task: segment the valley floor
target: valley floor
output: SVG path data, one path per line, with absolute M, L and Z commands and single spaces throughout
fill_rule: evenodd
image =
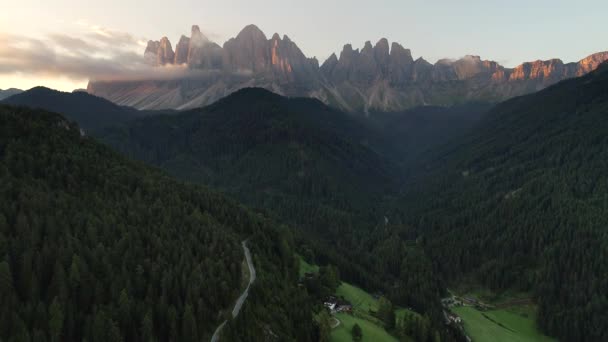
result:
M 474 342 L 534 342 L 553 341 L 555 340 L 541 334 L 535 326 L 534 315 L 534 310 L 529 307 L 515 307 L 503 309 L 480 311 L 471 306 L 460 306 L 451 310 L 462 318 L 465 330 Z
M 520 294 L 504 294 L 500 296 L 496 296 L 486 291 L 481 290 L 458 297 L 457 301 L 473 301 L 473 303 L 451 306 L 449 310 L 460 317 L 466 334 L 475 342 L 548 342 L 554 340 L 542 334 L 536 326 L 536 308 L 529 298 Z
M 349 342 L 353 340 L 351 330 L 356 323 L 360 326 L 362 333 L 362 342 L 398 342 L 397 338 L 386 331 L 381 321 L 369 312 L 375 312 L 378 308 L 378 299 L 373 295 L 362 289 L 346 282 L 342 282 L 335 292 L 335 296 L 343 298 L 352 304 L 352 313 L 340 312 L 331 315 L 334 320 L 332 325 L 331 342 Z M 302 276 L 307 273 L 315 273 L 319 271 L 319 266 L 309 264 L 300 257 L 300 275 Z M 415 313 L 405 308 L 399 308 L 395 311 L 396 317 L 401 317 L 407 313 Z

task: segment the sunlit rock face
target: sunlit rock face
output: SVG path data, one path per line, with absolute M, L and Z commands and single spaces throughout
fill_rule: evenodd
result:
M 328 104 L 349 112 L 398 111 L 421 105 L 450 105 L 473 101 L 495 102 L 542 89 L 561 80 L 586 74 L 608 59 L 608 51 L 594 54 L 576 63 L 564 63 L 558 59 L 528 62 L 511 69 L 475 55 L 468 55 L 456 60 L 443 59 L 432 64 L 421 57 L 414 59 L 410 50 L 395 42 L 383 38 L 374 43 L 366 41 L 361 49 L 356 49 L 350 44 L 345 44 L 339 55 L 333 54 L 320 66 L 316 58 L 308 58 L 289 37 L 276 34 L 269 38 L 256 25 L 249 25 L 221 46 L 209 40 L 196 25 L 192 25 L 190 37 L 182 35 L 173 52 L 170 40 L 164 36 L 160 41 L 149 41 L 144 53 L 144 63 L 161 68 L 171 64 L 187 66 L 193 75 L 182 79 L 133 81 L 90 82 L 88 89 L 90 93 L 104 97 L 119 104 L 148 109 L 176 108 L 183 109 L 207 105 L 243 87 L 262 87 L 283 95 L 292 96 L 314 97 Z
M 591 55 L 583 59 L 576 64 L 578 64 L 576 70 L 576 76 L 581 76 L 594 70 L 602 63 L 608 60 L 608 52 L 600 52 Z
M 268 40 L 262 31 L 254 25 L 249 25 L 242 30 L 236 37 L 229 40 L 224 44 L 223 48 L 225 56 L 226 69 L 230 71 L 243 72 L 249 72 L 253 74 L 266 72 L 271 64 L 271 58 Z
M 174 60 L 174 52 L 172 48 L 171 44 L 167 37 L 163 37 L 160 41 L 159 47 L 157 53 L 157 61 L 156 65 L 161 66 L 167 64 L 173 64 Z
M 177 45 L 176 46 L 174 58 L 174 64 L 180 65 L 188 62 L 188 53 L 190 45 L 190 38 L 186 37 L 187 36 L 182 35 Z

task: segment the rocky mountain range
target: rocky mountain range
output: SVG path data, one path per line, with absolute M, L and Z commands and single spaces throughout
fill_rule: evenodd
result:
M 421 105 L 451 105 L 475 101 L 496 102 L 512 97 L 540 90 L 561 80 L 586 74 L 608 59 L 608 52 L 595 53 L 576 63 L 565 63 L 558 59 L 530 61 L 513 68 L 506 68 L 493 61 L 482 60 L 479 56 L 466 56 L 457 60 L 442 59 L 432 64 L 422 58 L 414 59 L 410 51 L 394 41 L 391 45 L 384 37 L 373 46 L 368 40 L 362 49 L 354 49 L 351 44 L 345 45 L 339 57 L 333 54 L 320 66 L 316 58 L 308 58 L 289 37 L 275 34 L 269 39 L 255 24 L 245 27 L 236 37 L 229 40 L 221 46 L 209 40 L 196 25 L 192 27 L 190 38 L 182 35 L 174 50 L 168 38 L 164 37 L 157 41 L 149 41 L 144 54 L 146 64 L 161 68 L 170 65 L 178 65 L 191 70 L 191 76 L 160 80 L 104 81 L 91 81 L 88 86 L 88 92 L 120 104 L 142 109 L 184 109 L 204 106 L 243 87 L 261 87 L 283 95 L 317 98 L 329 105 L 351 112 L 398 111 Z

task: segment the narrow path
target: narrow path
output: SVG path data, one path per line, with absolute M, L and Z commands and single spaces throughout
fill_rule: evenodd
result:
M 334 321 L 334 323 L 332 324 L 330 324 L 330 328 L 333 329 L 337 328 L 341 323 L 341 322 L 338 318 L 334 317 L 332 317 Z
M 256 279 L 256 272 L 252 260 L 249 248 L 247 246 L 247 240 L 242 241 L 242 246 L 245 256 L 249 271 L 249 281 L 247 287 L 239 297 L 236 302 L 232 311 L 232 317 L 233 319 L 237 317 L 246 299 L 247 299 L 250 287 Z M 224 320 L 217 328 L 212 337 L 210 342 L 218 342 L 220 337 L 221 332 L 228 320 Z

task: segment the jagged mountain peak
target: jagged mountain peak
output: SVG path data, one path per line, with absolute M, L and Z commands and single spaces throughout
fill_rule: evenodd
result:
M 376 55 L 378 56 L 382 56 L 382 58 L 388 58 L 390 54 L 389 41 L 385 38 L 381 38 L 374 46 L 374 50 Z
M 541 89 L 563 79 L 586 74 L 608 59 L 608 52 L 593 54 L 578 62 L 564 64 L 560 59 L 526 62 L 514 68 L 506 68 L 494 61 L 484 60 L 478 55 L 470 54 L 458 59 L 441 59 L 432 64 L 422 58 L 413 59 L 411 51 L 398 43 L 381 37 L 374 45 L 367 40 L 361 49 L 354 49 L 352 44 L 345 44 L 339 54 L 331 54 L 320 67 L 316 58 L 308 58 L 288 36 L 275 33 L 269 38 L 254 24 L 243 27 L 236 37 L 230 39 L 221 46 L 211 42 L 202 33 L 198 25 L 192 25 L 190 38 L 182 36 L 173 51 L 167 38 L 149 41 L 144 54 L 145 61 L 151 65 L 186 64 L 191 68 L 211 71 L 214 78 L 191 82 L 172 81 L 165 84 L 150 82 L 143 87 L 139 81 L 129 85 L 128 96 L 121 87 L 112 88 L 111 83 L 91 82 L 89 90 L 125 105 L 148 109 L 185 108 L 207 104 L 238 89 L 248 86 L 260 86 L 285 95 L 308 96 L 317 98 L 328 104 L 350 111 L 386 110 L 395 111 L 421 105 L 447 105 L 469 101 L 482 101 L 495 102 Z
M 242 29 L 236 37 L 236 39 L 252 39 L 250 38 L 256 39 L 260 39 L 267 40 L 266 36 L 263 31 L 253 24 L 249 24 Z

